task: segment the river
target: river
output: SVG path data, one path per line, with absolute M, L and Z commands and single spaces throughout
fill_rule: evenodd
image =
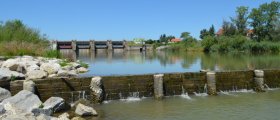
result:
M 162 51 L 148 52 L 130 51 L 116 50 L 113 52 L 108 52 L 105 50 L 99 50 L 96 52 L 90 52 L 87 50 L 80 50 L 78 55 L 74 55 L 76 59 L 80 60 L 89 64 L 89 72 L 81 75 L 82 76 L 91 76 L 96 75 L 100 76 L 113 75 L 141 74 L 160 73 L 185 72 L 197 72 L 203 69 L 206 70 L 237 70 L 260 69 L 275 69 L 280 68 L 280 63 L 279 65 L 280 58 L 280 54 L 256 54 L 240 53 L 222 54 L 214 53 L 192 52 L 182 52 Z M 64 50 L 63 55 L 68 57 L 73 56 L 73 52 L 65 52 Z

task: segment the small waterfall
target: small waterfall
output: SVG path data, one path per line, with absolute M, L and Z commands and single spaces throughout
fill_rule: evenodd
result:
M 121 99 L 125 99 L 122 95 L 121 91 L 119 94 L 119 98 Z
M 264 84 L 264 87 L 268 89 L 266 90 L 273 90 L 266 84 Z
M 194 92 L 193 92 L 195 96 L 203 97 L 208 96 L 207 91 L 208 93 L 207 84 L 204 85 L 203 93 L 198 92 L 200 93 Z
M 191 96 L 190 98 L 187 92 L 186 93 L 184 87 L 182 85 L 182 90 L 181 97 L 188 99 L 191 99 Z
M 208 93 L 207 84 L 206 85 L 205 83 L 203 92 L 207 94 Z

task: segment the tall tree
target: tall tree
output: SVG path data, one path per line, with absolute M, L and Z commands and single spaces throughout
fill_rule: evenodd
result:
M 223 35 L 228 36 L 230 36 L 235 35 L 237 30 L 233 23 L 226 21 L 224 21 L 222 26 L 223 30 Z
M 206 29 L 202 29 L 200 32 L 200 38 L 203 39 L 207 36 L 209 35 L 209 31 Z
M 236 12 L 236 16 L 235 18 L 231 18 L 232 21 L 235 25 L 237 29 L 238 34 L 245 35 L 246 35 L 247 28 L 249 15 L 248 8 L 249 7 L 241 6 L 239 8 L 238 6 Z
M 181 33 L 181 34 L 180 38 L 185 39 L 189 38 L 190 37 L 190 33 L 188 32 L 185 32 Z
M 258 41 L 266 39 L 271 40 L 273 39 L 271 33 L 273 31 L 274 27 L 273 23 L 278 20 L 279 20 L 279 14 L 280 6 L 280 2 L 272 1 L 274 2 L 262 4 L 259 8 L 254 8 L 249 16 L 250 17 L 252 21 L 251 20 L 250 26 L 253 27 L 254 31 L 254 35 L 256 40 Z
M 211 36 L 215 36 L 215 29 L 213 24 L 209 29 L 209 35 Z

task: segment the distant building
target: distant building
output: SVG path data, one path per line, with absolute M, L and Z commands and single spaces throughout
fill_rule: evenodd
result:
M 173 38 L 175 39 L 171 39 L 170 42 L 171 43 L 176 43 L 181 42 L 181 39 L 179 38 Z
M 246 37 L 250 37 L 249 38 L 253 37 L 254 31 L 252 29 L 248 29 L 250 30 L 247 30 L 246 35 Z M 224 32 L 223 28 L 220 28 L 216 34 L 216 36 L 221 36 L 225 33 Z
M 218 36 L 222 36 L 224 33 L 224 31 L 221 27 L 216 34 Z

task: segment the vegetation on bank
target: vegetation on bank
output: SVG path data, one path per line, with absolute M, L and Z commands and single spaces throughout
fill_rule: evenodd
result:
M 160 36 L 159 40 L 152 40 L 150 39 L 145 41 L 146 43 L 151 44 L 157 47 L 164 45 L 168 45 L 172 46 L 168 49 L 174 50 L 193 51 L 218 52 L 244 52 L 259 53 L 266 52 L 273 53 L 280 52 L 280 2 L 273 1 L 270 3 L 265 3 L 261 5 L 257 8 L 254 8 L 250 11 L 248 7 L 244 6 L 237 7 L 236 12 L 236 16 L 229 19 L 232 21 L 223 21 L 222 27 L 217 32 L 213 25 L 208 29 L 202 29 L 200 32 L 200 36 L 201 40 L 198 40 L 190 36 L 189 32 L 183 32 L 179 38 L 183 41 L 171 44 L 170 40 L 176 37 L 164 34 Z
M 31 28 L 30 28 L 22 23 L 22 21 L 18 20 L 10 20 L 0 24 L 0 55 L 3 56 L 15 56 L 30 55 L 34 56 L 55 57 L 60 57 L 60 56 L 59 52 L 55 51 L 49 50 L 49 43 L 45 35 L 41 35 L 39 31 L 35 29 Z

